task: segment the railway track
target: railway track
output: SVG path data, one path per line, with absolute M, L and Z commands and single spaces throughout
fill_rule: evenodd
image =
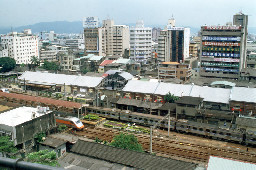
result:
M 159 154 L 164 155 L 170 157 L 176 157 L 182 159 L 188 160 L 199 163 L 206 163 L 208 160 L 210 155 L 223 157 L 228 158 L 235 159 L 248 162 L 256 163 L 256 154 L 243 151 L 237 151 L 233 149 L 226 149 L 210 146 L 203 145 L 199 144 L 177 141 L 173 139 L 165 138 L 153 137 L 153 141 L 152 148 L 153 152 Z M 96 128 L 94 129 L 88 129 L 84 131 L 77 131 L 75 135 L 83 136 L 91 139 L 95 139 L 97 137 L 102 140 L 106 141 L 111 142 L 114 136 L 120 133 L 119 131 L 110 129 L 102 128 Z M 149 151 L 150 144 L 149 141 L 149 135 L 135 134 L 139 141 L 142 145 L 145 150 Z

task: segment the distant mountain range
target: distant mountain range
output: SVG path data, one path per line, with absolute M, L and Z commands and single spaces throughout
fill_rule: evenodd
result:
M 76 21 L 72 22 L 64 21 L 57 21 L 53 22 L 42 22 L 31 25 L 16 27 L 10 28 L 12 27 L 7 28 L 5 27 L 0 27 L 0 34 L 6 34 L 12 31 L 22 32 L 25 29 L 32 29 L 32 32 L 35 33 L 39 33 L 43 31 L 47 31 L 48 32 L 53 30 L 56 33 L 79 33 L 83 32 L 83 30 L 82 21 Z M 187 26 L 191 28 L 190 29 L 192 34 L 196 34 L 199 30 L 200 32 L 200 27 L 193 27 Z M 249 27 L 248 30 L 248 32 L 252 34 L 256 34 L 256 27 Z M 164 28 L 166 26 L 164 25 L 146 25 L 144 26 L 153 27 L 151 28 L 156 27 Z M 135 26 L 135 24 L 125 24 L 131 26 Z
M 78 33 L 83 32 L 83 28 L 82 23 L 81 21 L 67 22 L 69 21 L 56 21 L 54 22 L 42 22 L 31 25 L 17 27 L 11 28 L 1 28 L 0 26 L 0 34 L 5 34 L 11 32 L 11 30 L 19 32 L 21 32 L 25 29 L 32 29 L 32 32 L 35 33 L 39 33 L 43 31 L 48 31 L 46 32 L 53 31 L 56 33 Z

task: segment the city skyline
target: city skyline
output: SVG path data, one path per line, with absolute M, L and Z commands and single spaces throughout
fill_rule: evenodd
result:
M 133 0 L 121 1 L 114 0 L 108 1 L 99 0 L 93 1 L 86 1 L 78 0 L 74 1 L 66 0 L 57 1 L 43 0 L 37 2 L 30 0 L 1 0 L 0 5 L 3 7 L 0 12 L 1 17 L 0 22 L 1 27 L 15 27 L 34 24 L 40 22 L 63 21 L 82 21 L 83 17 L 94 16 L 98 16 L 100 21 L 108 18 L 115 20 L 115 24 L 121 24 L 134 23 L 138 20 L 142 19 L 146 25 L 166 25 L 168 20 L 173 15 L 176 21 L 176 26 L 186 26 L 199 27 L 203 25 L 225 25 L 226 22 L 232 22 L 232 16 L 240 11 L 249 16 L 249 27 L 256 27 L 256 22 L 252 22 L 256 20 L 256 9 L 255 11 L 256 2 L 247 0 L 246 1 L 230 0 L 224 1 L 218 0 L 212 1 L 194 0 L 193 2 L 185 0 L 177 1 L 172 1 L 162 0 L 157 2 L 155 1 L 149 1 L 143 0 L 137 1 Z

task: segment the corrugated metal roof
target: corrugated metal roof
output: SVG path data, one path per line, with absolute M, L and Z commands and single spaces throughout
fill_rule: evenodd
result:
M 112 63 L 116 63 L 125 64 L 131 63 L 131 60 L 129 59 L 120 58 L 118 59 L 114 62 Z
M 256 88 L 252 88 L 238 87 L 234 87 L 233 86 L 232 91 L 230 98 L 231 101 L 242 101 L 252 103 L 256 103 Z
M 168 83 L 160 83 L 160 84 L 155 92 L 155 94 L 164 95 L 165 95 L 170 92 L 172 94 L 175 96 L 181 97 L 182 96 L 189 96 L 189 94 L 191 90 L 191 85 L 176 84 Z
M 187 85 L 179 84 L 166 83 L 160 82 L 162 83 L 146 81 L 134 80 L 130 80 L 125 86 L 123 89 L 124 92 L 133 92 L 151 94 L 161 95 L 165 95 L 170 92 L 172 94 L 179 97 L 184 96 L 199 97 L 203 98 L 203 101 L 213 102 L 220 103 L 229 103 L 229 100 L 231 89 L 215 88 L 213 88 L 205 86 Z
M 123 72 L 119 75 L 121 76 L 127 80 L 129 80 L 133 78 L 133 75 L 127 72 Z
M 81 106 L 81 104 L 79 103 L 67 101 L 51 99 L 52 98 L 40 97 L 31 96 L 20 94 L 10 93 L 0 92 L 0 96 L 6 97 L 8 98 L 12 98 L 27 101 L 31 101 L 41 103 L 43 103 L 47 105 L 54 105 L 69 108 L 80 108 Z
M 92 142 L 82 141 L 83 140 L 78 140 L 74 146 L 72 147 L 71 151 L 78 154 L 88 156 L 99 159 L 116 163 L 122 164 L 128 166 L 134 167 L 140 169 L 150 169 L 154 170 L 159 169 L 182 170 L 191 170 L 195 169 L 196 165 L 192 163 L 185 162 L 161 157 L 139 152 L 121 149 L 122 148 L 117 148 Z
M 234 87 L 236 84 L 237 83 L 233 83 L 228 81 L 215 81 L 211 83 L 211 86 L 216 85 L 226 85 Z
M 106 72 L 104 73 L 108 75 L 111 74 L 115 74 L 117 72 L 122 72 L 119 70 L 109 70 Z
M 40 144 L 48 146 L 55 148 L 56 148 L 66 143 L 64 140 L 54 138 L 48 137 L 44 140 L 45 141 L 40 142 Z
M 95 87 L 99 85 L 103 78 L 102 77 L 98 77 L 84 76 L 76 76 L 76 78 L 72 84 L 73 85 L 79 86 L 82 87 Z
M 105 60 L 98 66 L 104 66 L 110 64 L 114 61 L 116 60 Z
M 104 57 L 102 56 L 92 56 L 92 58 L 91 56 L 89 60 L 93 60 L 97 61 L 102 59 Z
M 233 160 L 225 158 L 216 157 L 214 156 L 210 156 L 208 164 L 208 166 L 207 170 L 255 170 L 256 168 L 256 164 L 255 164 L 244 162 L 237 160 Z
M 24 80 L 24 79 L 28 82 L 38 84 L 52 84 L 65 85 L 74 85 L 84 87 L 95 87 L 101 82 L 103 78 L 101 77 L 80 76 L 74 75 L 55 74 L 51 73 L 43 72 L 32 72 L 26 71 L 28 72 L 24 72 L 19 78 L 19 79 Z
M 134 92 L 150 94 L 154 93 L 159 83 L 157 82 L 140 81 L 138 80 L 130 80 L 125 86 L 122 91 L 127 92 Z
M 195 97 L 188 96 L 184 96 L 180 98 L 180 99 L 175 102 L 176 103 L 183 104 L 198 105 L 203 101 L 203 98 Z
M 195 97 L 199 97 L 203 98 L 204 101 L 220 103 L 223 103 L 228 104 L 229 102 L 229 100 L 231 89 L 218 88 L 214 88 L 206 86 L 198 86 L 194 85 L 191 90 L 191 92 L 189 96 Z

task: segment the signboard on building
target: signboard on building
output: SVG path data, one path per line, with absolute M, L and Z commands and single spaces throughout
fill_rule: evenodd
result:
M 240 56 L 240 54 L 227 53 L 223 53 L 211 52 L 202 52 L 202 55 L 205 56 L 209 56 L 222 57 L 226 57 L 239 58 Z
M 145 55 L 147 53 L 143 51 L 143 52 L 136 51 L 135 54 L 140 54 Z
M 240 48 L 239 47 L 235 48 L 225 47 L 211 47 L 203 46 L 203 50 L 212 51 L 216 51 L 231 52 L 239 52 L 240 50 Z
M 98 17 L 86 17 L 88 18 L 84 18 L 83 23 L 83 27 L 86 28 L 97 28 L 99 25 Z
M 240 30 L 241 28 L 241 26 L 204 26 L 204 29 L 209 30 Z
M 202 40 L 213 41 L 240 41 L 241 39 L 241 37 L 216 37 L 204 36 L 203 35 Z
M 240 43 L 225 42 L 203 42 L 203 45 L 210 46 L 240 46 Z
M 168 26 L 167 24 L 167 30 L 184 30 L 184 27 L 173 27 L 173 26 L 169 24 Z
M 217 68 L 205 68 L 206 71 L 217 71 L 230 72 L 239 72 L 239 70 L 235 69 L 231 69 Z
M 239 59 L 225 58 L 214 58 L 214 61 L 229 62 L 240 62 L 240 60 Z

